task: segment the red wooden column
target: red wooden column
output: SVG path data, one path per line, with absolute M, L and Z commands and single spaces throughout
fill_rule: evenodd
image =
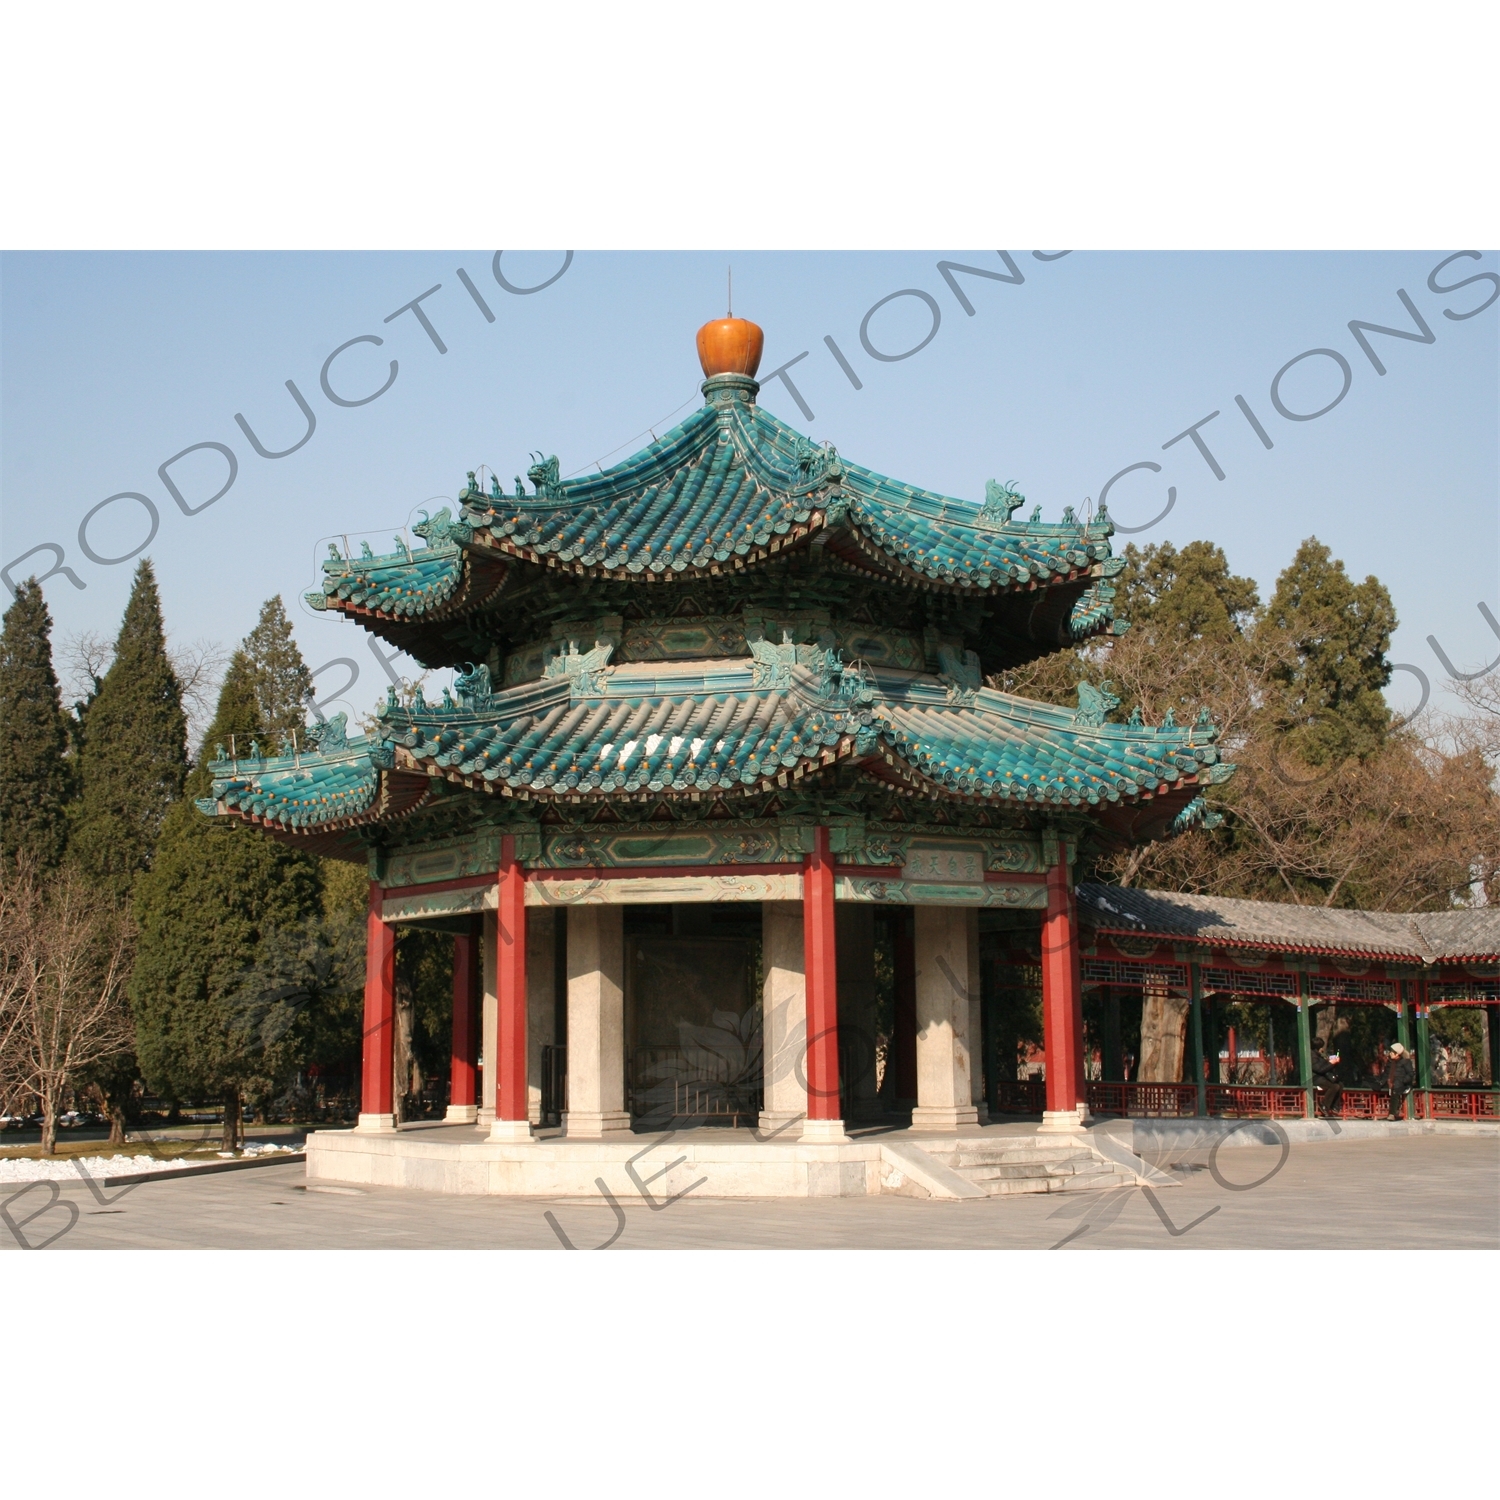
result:
M 840 1114 L 834 880 L 834 866 L 827 827 L 815 828 L 813 852 L 805 856 L 803 881 L 806 1035 L 807 1118 L 803 1133 L 804 1140 L 841 1141 L 846 1139 Z
M 395 1021 L 395 929 L 383 920 L 383 889 L 377 881 L 370 881 L 368 891 L 367 947 L 362 1066 L 362 1095 L 358 1129 L 368 1131 L 393 1131 L 393 1056 Z
M 479 1045 L 479 1009 L 481 986 L 480 937 L 476 931 L 454 936 L 453 995 L 449 1120 L 460 1123 L 472 1123 L 477 1117 L 476 1083 Z
M 1043 1128 L 1076 1128 L 1078 1106 L 1087 1100 L 1084 1076 L 1081 974 L 1076 903 L 1065 851 L 1059 843 L 1058 858 L 1047 870 L 1047 906 L 1041 942 L 1044 1037 L 1046 1065 L 1046 1111 Z
M 513 835 L 502 836 L 498 891 L 496 976 L 497 992 L 497 1082 L 496 1115 L 489 1139 L 503 1141 L 531 1140 L 531 1130 L 528 1122 L 526 933 L 524 869 L 516 857 Z

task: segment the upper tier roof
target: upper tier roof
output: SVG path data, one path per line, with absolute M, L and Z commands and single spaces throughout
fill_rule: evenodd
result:
M 329 557 L 322 589 L 307 596 L 314 607 L 337 609 L 398 640 L 381 622 L 414 625 L 470 615 L 502 602 L 508 568 L 519 562 L 584 577 L 649 584 L 740 575 L 791 549 L 826 548 L 826 559 L 842 570 L 918 588 L 977 596 L 1064 589 L 1061 620 L 1047 649 L 1111 628 L 1111 578 L 1122 564 L 1110 554 L 1111 521 L 1102 510 L 1085 525 L 1066 510 L 1062 522 L 1012 521 L 1022 497 L 991 480 L 982 506 L 886 478 L 820 447 L 755 404 L 756 384 L 750 377 L 718 374 L 704 383 L 707 404 L 640 452 L 605 472 L 564 480 L 554 457 L 530 468 L 535 493 L 507 496 L 495 481 L 486 495 L 471 480 L 456 520 L 445 511 L 415 529 L 430 542 L 427 548 L 359 558 Z

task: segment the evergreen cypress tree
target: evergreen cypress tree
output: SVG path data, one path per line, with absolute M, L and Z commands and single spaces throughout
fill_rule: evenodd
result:
M 265 734 L 277 738 L 303 725 L 306 699 L 312 687 L 312 679 L 293 637 L 291 624 L 278 594 L 264 603 L 256 626 L 245 640 L 243 649 L 253 669 L 253 685 L 261 727 Z
M 1388 590 L 1373 574 L 1357 585 L 1327 547 L 1314 537 L 1305 540 L 1281 575 L 1257 631 L 1283 659 L 1270 673 L 1279 701 L 1271 709 L 1291 746 L 1314 766 L 1351 756 L 1363 759 L 1382 748 L 1392 719 L 1381 692 L 1392 676 L 1386 653 L 1398 618 Z
M 1168 541 L 1141 549 L 1132 544 L 1125 549 L 1126 567 L 1120 576 L 1117 612 L 1136 629 L 1153 626 L 1193 638 L 1226 639 L 1241 632 L 1258 609 L 1259 599 L 1254 580 L 1231 574 L 1223 549 L 1208 541 L 1193 540 L 1179 549 Z
M 0 640 L 0 865 L 25 856 L 41 873 L 56 868 L 62 860 L 67 836 L 67 804 L 71 790 L 71 767 L 67 758 L 68 728 L 53 667 L 50 634 L 52 621 L 39 583 L 34 577 L 22 584 L 11 607 L 5 612 Z
M 178 682 L 167 654 L 158 589 L 150 561 L 143 559 L 137 570 L 109 671 L 89 707 L 78 767 L 81 786 L 69 851 L 87 874 L 124 900 L 138 874 L 149 867 L 168 810 L 181 796 L 187 769 L 186 725 Z
M 260 623 L 232 658 L 198 765 L 188 779 L 187 794 L 167 815 L 154 861 L 136 888 L 135 913 L 140 935 L 131 991 L 141 1069 L 150 1087 L 168 1096 L 220 1098 L 225 1102 L 224 1143 L 231 1150 L 238 1140 L 241 1099 L 278 1093 L 300 1062 L 312 1018 L 285 991 L 286 948 L 299 946 L 304 930 L 320 909 L 319 861 L 275 841 L 237 820 L 207 818 L 193 800 L 209 794 L 211 746 L 233 740 L 243 755 L 252 739 L 274 753 L 274 736 L 300 722 L 292 700 L 307 674 L 278 598 L 264 606 Z

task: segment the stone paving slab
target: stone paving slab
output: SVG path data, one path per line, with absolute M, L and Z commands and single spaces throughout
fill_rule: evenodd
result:
M 939 1201 L 900 1197 L 736 1202 L 685 1197 L 653 1209 L 638 1197 L 607 1202 L 445 1196 L 412 1190 L 309 1184 L 296 1164 L 191 1181 L 148 1183 L 99 1202 L 83 1184 L 63 1186 L 49 1205 L 45 1184 L 20 1201 L 12 1194 L 0 1198 L 6 1214 L 36 1243 L 61 1230 L 53 1248 L 562 1248 L 563 1235 L 579 1249 L 720 1248 L 1145 1248 L 1500 1249 L 1500 1138 L 1420 1135 L 1407 1138 L 1242 1147 L 1215 1155 L 1204 1146 L 1167 1154 L 1156 1166 L 1180 1179 L 1182 1187 L 1162 1193 L 1136 1185 L 1094 1193 Z M 14 1230 L 0 1223 L 0 1249 L 18 1249 Z M 79 1212 L 69 1228 L 68 1204 Z

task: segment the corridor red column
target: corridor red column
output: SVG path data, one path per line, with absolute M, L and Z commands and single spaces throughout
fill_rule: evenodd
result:
M 524 870 L 515 855 L 515 837 L 502 836 L 498 892 L 496 976 L 497 992 L 497 1083 L 496 1116 L 489 1139 L 511 1141 L 532 1139 L 528 1121 L 526 933 Z
M 473 1122 L 477 1115 L 476 1085 L 479 1042 L 479 1010 L 481 985 L 480 937 L 476 931 L 454 936 L 453 995 L 450 1094 L 447 1118 L 458 1123 Z
M 805 856 L 803 881 L 806 1036 L 807 1119 L 803 1139 L 839 1141 L 845 1139 L 840 1110 L 834 881 L 834 869 L 827 827 L 815 828 L 813 852 Z
M 370 881 L 368 889 L 367 945 L 362 1066 L 361 1110 L 357 1128 L 367 1131 L 393 1131 L 393 1075 L 395 960 L 395 929 L 383 920 L 383 889 L 377 881 Z
M 1074 1111 L 1087 1099 L 1084 1075 L 1081 976 L 1076 903 L 1065 850 L 1059 847 L 1058 858 L 1047 870 L 1047 906 L 1041 941 L 1044 1041 L 1046 1064 L 1046 1114 L 1054 1116 Z

